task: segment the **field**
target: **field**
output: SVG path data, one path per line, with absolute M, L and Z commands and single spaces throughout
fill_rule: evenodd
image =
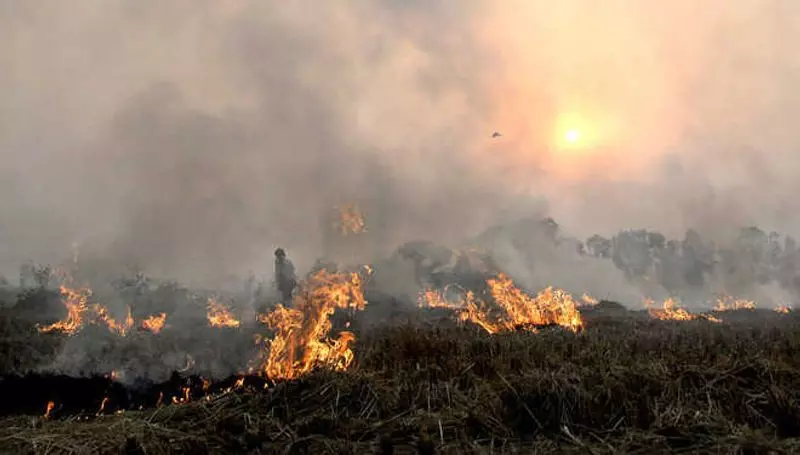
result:
M 94 350 L 84 350 L 84 363 L 103 369 L 103 358 L 145 367 L 147 356 L 162 355 L 191 340 L 197 366 L 189 373 L 175 373 L 164 382 L 121 384 L 110 377 L 78 378 L 31 374 L 41 365 L 52 363 L 65 348 L 66 336 L 40 333 L 11 309 L 4 310 L 0 324 L 0 365 L 3 369 L 0 439 L 1 453 L 447 453 L 569 452 L 584 453 L 797 453 L 800 449 L 800 322 L 795 313 L 781 314 L 768 310 L 738 310 L 719 315 L 722 322 L 656 320 L 643 311 L 627 311 L 617 305 L 605 302 L 582 311 L 585 328 L 576 333 L 557 327 L 531 332 L 523 330 L 491 334 L 472 324 L 456 325 L 448 311 L 410 308 L 379 324 L 369 317 L 369 307 L 352 326 L 356 336 L 353 362 L 346 371 L 317 370 L 292 381 L 267 381 L 259 376 L 234 376 L 208 385 L 198 372 L 225 372 L 219 362 L 236 362 L 252 354 L 249 330 L 201 328 L 106 339 L 86 331 Z M 44 417 L 48 401 L 55 403 L 49 415 Z

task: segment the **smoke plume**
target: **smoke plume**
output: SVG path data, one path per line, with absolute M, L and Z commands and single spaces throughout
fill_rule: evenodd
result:
M 800 41 L 800 4 L 791 0 L 693 1 L 603 1 L 475 0 L 314 2 L 175 0 L 171 2 L 82 0 L 0 1 L 0 205 L 0 265 L 10 274 L 25 260 L 49 261 L 68 256 L 73 241 L 95 254 L 187 281 L 202 281 L 250 270 L 268 271 L 273 247 L 284 246 L 301 269 L 315 260 L 321 246 L 321 218 L 332 205 L 356 199 L 383 230 L 381 240 L 388 246 L 413 238 L 448 240 L 474 235 L 501 218 L 528 217 L 536 201 L 547 201 L 547 213 L 579 237 L 630 227 L 654 228 L 678 237 L 690 226 L 716 237 L 752 223 L 793 234 L 798 230 L 798 140 L 793 122 L 800 113 L 800 61 L 791 44 Z

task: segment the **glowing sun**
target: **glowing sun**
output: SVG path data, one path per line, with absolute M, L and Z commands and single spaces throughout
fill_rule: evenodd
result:
M 564 134 L 564 139 L 567 143 L 574 144 L 578 143 L 581 138 L 581 134 L 579 130 L 575 128 L 569 128 Z

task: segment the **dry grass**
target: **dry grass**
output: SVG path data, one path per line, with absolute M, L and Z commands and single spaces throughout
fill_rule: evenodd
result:
M 356 365 L 346 373 L 319 372 L 305 378 L 259 390 L 231 392 L 185 404 L 99 417 L 60 417 L 50 420 L 27 416 L 7 418 L 0 423 L 0 453 L 443 453 L 568 452 L 591 453 L 797 453 L 800 449 L 800 335 L 795 315 L 778 318 L 766 313 L 751 313 L 744 324 L 714 324 L 703 321 L 679 322 L 652 321 L 641 315 L 616 316 L 589 314 L 588 330 L 577 335 L 553 329 L 536 334 L 522 332 L 490 336 L 473 327 L 442 328 L 411 325 L 361 332 L 356 349 Z

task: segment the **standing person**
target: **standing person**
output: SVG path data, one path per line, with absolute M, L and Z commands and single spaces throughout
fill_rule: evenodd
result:
M 281 303 L 287 305 L 291 303 L 292 299 L 292 294 L 297 284 L 294 265 L 286 256 L 285 251 L 281 248 L 277 248 L 274 253 L 275 257 L 275 279 L 278 290 L 281 295 Z

